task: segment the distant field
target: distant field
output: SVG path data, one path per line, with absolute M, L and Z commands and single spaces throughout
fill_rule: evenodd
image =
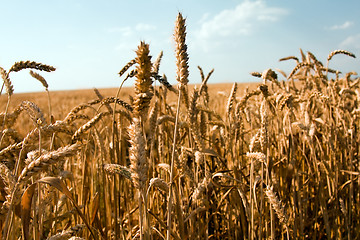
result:
M 57 91 L 50 91 L 50 94 L 53 111 L 53 115 L 55 119 L 60 120 L 66 116 L 71 109 L 81 103 L 85 103 L 98 98 L 97 97 L 93 89 L 85 89 L 83 90 Z M 30 101 L 38 105 L 42 109 L 48 109 L 48 98 L 46 91 L 42 92 L 13 94 L 11 101 L 10 111 L 20 105 L 22 101 Z M 209 93 L 212 95 L 218 95 L 219 98 L 223 100 L 227 98 L 220 93 L 230 94 L 233 83 L 225 83 L 223 84 L 209 84 Z M 121 90 L 119 98 L 125 101 L 129 101 L 129 95 L 133 95 L 134 91 L 133 87 L 125 87 Z M 98 89 L 101 94 L 105 97 L 115 96 L 118 90 L 117 88 L 107 88 L 105 89 Z M 247 87 L 250 90 L 254 89 L 259 83 L 238 83 L 239 93 L 243 93 Z M 6 106 L 7 98 L 6 94 L 3 94 L 0 98 L 0 102 L 1 106 Z M 169 97 L 169 101 L 176 102 L 176 95 L 170 92 Z M 189 85 L 190 89 L 191 88 L 197 85 Z M 46 110 L 43 114 L 47 115 Z M 212 100 L 216 101 L 219 99 L 214 99 Z

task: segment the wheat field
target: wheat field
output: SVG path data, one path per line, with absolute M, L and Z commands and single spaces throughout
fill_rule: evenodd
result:
M 331 51 L 324 65 L 313 53 L 300 50 L 300 56 L 283 57 L 280 61 L 293 61 L 294 67 L 290 73 L 271 69 L 251 73 L 259 83 L 213 85 L 208 83 L 213 71 L 206 73 L 199 67 L 202 83 L 197 86 L 188 84 L 189 67 L 186 40 L 186 21 L 180 12 L 176 19 L 174 32 L 177 85 L 170 85 L 165 75 L 159 75 L 162 53 L 154 59 L 150 54 L 150 45 L 140 41 L 133 60 L 120 70 L 119 76 L 123 82 L 133 78 L 134 87 L 128 88 L 57 92 L 49 92 L 47 81 L 38 73 L 42 71 L 53 72 L 55 68 L 45 64 L 28 61 L 17 62 L 8 70 L 0 68 L 3 85 L 1 93 L 0 186 L 0 237 L 5 240 L 22 239 L 217 239 L 360 239 L 359 143 L 360 105 L 359 78 L 355 72 L 343 73 L 331 67 L 331 59 L 342 53 L 354 59 L 354 54 L 345 50 Z M 17 71 L 29 71 L 33 78 L 43 84 L 45 92 L 33 94 L 14 94 L 11 78 Z

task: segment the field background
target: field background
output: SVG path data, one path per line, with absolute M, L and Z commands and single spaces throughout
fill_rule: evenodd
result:
M 82 103 L 86 103 L 91 101 L 97 99 L 94 89 L 85 89 L 81 90 L 61 91 L 50 91 L 51 103 L 54 117 L 56 120 L 60 120 L 64 119 L 71 109 Z M 48 96 L 46 92 L 23 93 L 20 93 L 12 95 L 11 104 L 8 111 L 12 111 L 24 101 L 29 101 L 35 103 L 39 108 L 44 110 L 48 108 Z M 211 104 L 223 113 L 226 111 L 224 106 L 230 93 L 233 83 L 222 83 L 220 84 L 209 84 L 209 94 L 217 97 L 210 100 L 215 104 Z M 125 87 L 121 90 L 119 98 L 128 101 L 130 96 L 134 94 L 134 87 Z M 238 83 L 239 93 L 244 93 L 246 89 L 251 90 L 255 89 L 259 83 L 253 82 L 255 83 Z M 98 89 L 101 94 L 106 97 L 116 96 L 118 89 L 116 88 L 106 88 L 104 89 Z M 0 98 L 0 105 L 5 107 L 8 99 L 6 95 L 2 95 Z M 168 101 L 175 104 L 177 99 L 176 95 L 170 92 Z M 29 129 L 34 124 L 29 121 L 21 122 L 21 125 L 25 127 L 24 129 Z M 44 111 L 45 118 L 48 117 L 48 113 Z M 189 85 L 190 89 L 197 85 Z M 28 134 L 25 130 L 21 134 Z

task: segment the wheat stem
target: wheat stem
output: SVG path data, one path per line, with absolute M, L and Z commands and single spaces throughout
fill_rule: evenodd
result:
M 169 192 L 167 209 L 168 213 L 167 218 L 167 240 L 171 240 L 171 235 L 172 229 L 171 231 L 172 219 L 172 209 L 173 187 L 174 181 L 173 183 L 174 173 L 175 149 L 176 145 L 177 137 L 178 126 L 180 110 L 181 96 L 181 91 L 179 91 L 177 105 L 176 115 L 174 131 L 173 140 L 172 150 L 170 168 L 170 175 Z

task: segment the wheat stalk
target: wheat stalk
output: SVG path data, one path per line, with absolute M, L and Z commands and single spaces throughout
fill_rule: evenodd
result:
M 133 123 L 129 126 L 128 130 L 130 139 L 131 146 L 129 150 L 129 154 L 131 174 L 135 188 L 139 190 L 139 208 L 140 212 L 139 216 L 140 236 L 141 240 L 144 236 L 144 231 L 146 232 L 147 229 L 143 229 L 144 225 L 143 219 L 145 219 L 145 224 L 147 220 L 146 213 L 143 213 L 143 206 L 147 207 L 146 206 L 146 189 L 148 178 L 148 170 L 149 166 L 145 149 L 145 141 L 142 130 L 141 124 L 141 120 L 137 118 L 133 118 Z

